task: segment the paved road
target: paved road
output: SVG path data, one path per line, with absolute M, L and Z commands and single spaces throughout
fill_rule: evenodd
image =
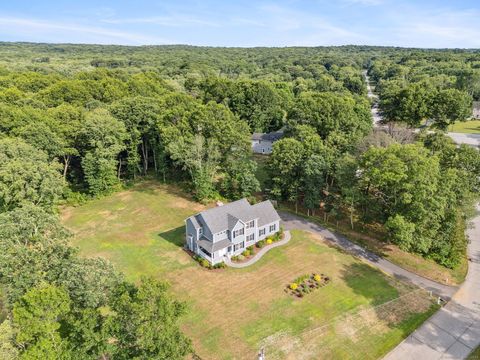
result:
M 460 144 L 466 144 L 480 148 L 480 134 L 472 134 L 458 133 L 450 132 L 446 134 L 453 139 L 455 143 Z
M 363 73 L 367 86 L 367 97 L 373 100 L 373 104 L 371 110 L 372 117 L 373 119 L 373 123 L 374 127 L 379 127 L 383 126 L 381 123 L 382 119 L 379 113 L 378 102 L 378 97 L 375 93 L 374 95 L 372 88 L 370 84 L 370 80 L 366 70 Z
M 472 222 L 472 227 L 466 230 L 471 241 L 468 247 L 468 253 L 471 259 L 468 274 L 465 281 L 449 303 L 435 314 L 384 358 L 386 360 L 400 360 L 413 359 L 417 360 L 456 359 L 465 359 L 471 351 L 480 345 L 480 205 L 477 205 L 477 215 Z
M 446 299 L 450 299 L 457 289 L 457 287 L 451 287 L 435 282 L 408 271 L 384 259 L 377 255 L 372 253 L 353 243 L 346 238 L 327 229 L 317 224 L 310 222 L 305 219 L 286 212 L 281 212 L 280 215 L 283 221 L 284 228 L 288 230 L 297 229 L 309 231 L 320 235 L 327 240 L 358 257 L 370 264 L 382 270 L 382 271 L 399 279 L 410 282 L 416 285 L 434 293 Z
M 235 268 L 244 268 L 253 264 L 259 260 L 262 256 L 270 250 L 276 247 L 284 245 L 290 241 L 291 237 L 291 235 L 289 231 L 285 231 L 284 234 L 284 239 L 266 246 L 264 247 L 251 258 L 248 260 L 244 262 L 238 263 L 232 262 L 229 258 L 225 257 L 225 263 L 229 266 Z

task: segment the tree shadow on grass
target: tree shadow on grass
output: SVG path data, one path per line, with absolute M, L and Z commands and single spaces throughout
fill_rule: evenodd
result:
M 346 284 L 353 290 L 355 294 L 364 298 L 373 305 L 381 304 L 398 296 L 398 290 L 388 280 L 385 275 L 378 270 L 366 264 L 356 262 L 344 267 L 341 272 L 340 275 Z
M 167 231 L 159 233 L 158 234 L 161 238 L 179 247 L 183 247 L 185 243 L 185 227 L 183 226 L 179 226 L 179 227 L 171 229 Z

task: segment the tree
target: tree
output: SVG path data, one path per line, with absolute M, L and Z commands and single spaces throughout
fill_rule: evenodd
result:
M 58 201 L 63 191 L 64 183 L 59 171 L 59 163 L 50 162 L 46 154 L 17 138 L 5 138 L 0 140 L 0 212 L 10 210 L 21 204 L 29 203 L 41 206 L 47 209 L 51 209 Z
M 389 231 L 391 238 L 395 244 L 399 245 L 400 248 L 404 250 L 411 251 L 415 240 L 415 224 L 410 222 L 405 219 L 402 215 L 397 214 L 394 216 L 389 218 L 385 224 L 386 229 Z
M 96 307 L 107 304 L 109 295 L 120 279 L 119 275 L 115 273 L 112 266 L 104 260 L 94 258 L 88 259 L 76 258 L 77 250 L 69 245 L 70 233 L 61 225 L 57 216 L 48 213 L 38 207 L 26 205 L 0 215 L 0 283 L 4 287 L 9 305 L 13 304 L 29 289 L 44 281 L 61 286 L 68 291 L 70 297 L 79 308 Z
M 255 174 L 257 166 L 255 162 L 249 159 L 236 159 L 230 162 L 230 166 L 227 166 L 225 177 L 222 183 L 222 188 L 227 196 L 232 199 L 238 199 L 250 196 L 254 193 L 260 190 L 260 184 Z
M 457 121 L 466 121 L 472 114 L 472 97 L 463 91 L 455 89 L 447 89 L 443 90 L 440 90 L 435 97 L 433 105 L 432 117 L 434 120 L 437 127 L 444 130 L 450 125 L 455 123 Z
M 342 95 L 331 93 L 304 92 L 299 95 L 295 104 L 291 109 L 288 115 L 289 120 L 299 124 L 305 124 L 314 127 L 319 135 L 325 140 L 332 131 L 339 131 L 359 137 L 365 135 L 370 131 L 372 124 L 371 116 L 368 102 L 360 99 L 356 99 L 348 95 Z
M 214 197 L 215 193 L 214 186 L 214 178 L 217 169 L 220 156 L 217 145 L 215 141 L 211 141 L 207 143 L 204 137 L 199 134 L 192 138 L 180 138 L 176 141 L 169 144 L 167 148 L 172 159 L 184 169 L 187 170 L 192 180 L 196 198 L 200 200 L 204 200 Z
M 302 143 L 292 138 L 284 138 L 274 143 L 272 153 L 269 162 L 269 170 L 272 175 L 272 194 L 279 198 L 294 202 L 297 208 L 299 199 L 301 192 L 302 178 L 301 176 L 303 167 L 304 151 Z
M 82 159 L 82 166 L 90 194 L 97 195 L 110 191 L 114 185 L 118 184 L 118 175 L 117 170 L 119 153 L 125 149 L 124 141 L 126 138 L 126 130 L 124 125 L 119 121 L 114 118 L 105 109 L 97 109 L 88 114 L 82 131 L 82 137 L 85 143 L 85 154 Z
M 62 322 L 70 310 L 71 303 L 67 293 L 63 289 L 47 284 L 42 284 L 29 290 L 15 305 L 13 309 L 13 320 L 18 329 L 16 340 L 19 344 L 22 350 L 21 359 L 66 359 L 70 358 L 67 348 L 67 344 L 63 340 L 60 333 Z
M 112 298 L 111 309 L 113 313 L 108 319 L 106 325 L 109 332 L 115 339 L 115 346 L 112 350 L 111 356 L 116 359 L 130 359 L 134 358 L 153 359 L 182 359 L 188 354 L 192 352 L 191 342 L 181 332 L 178 326 L 178 319 L 185 311 L 185 305 L 175 300 L 171 300 L 167 293 L 167 285 L 149 278 L 143 278 L 138 288 L 128 283 L 119 287 L 116 293 Z
M 324 189 L 326 178 L 326 174 L 328 170 L 328 164 L 325 158 L 318 154 L 314 154 L 305 161 L 303 166 L 304 192 L 304 204 L 309 214 L 311 210 L 313 215 L 315 210 L 319 205 L 322 195 L 322 190 Z
M 112 105 L 111 110 L 113 116 L 124 123 L 129 137 L 127 144 L 127 158 L 128 170 L 134 177 L 139 166 L 140 156 L 142 160 L 143 175 L 147 173 L 149 162 L 149 149 L 155 150 L 154 145 L 161 142 L 158 136 L 158 131 L 156 131 L 156 127 L 159 120 L 160 108 L 158 99 L 141 97 L 131 97 L 121 99 Z

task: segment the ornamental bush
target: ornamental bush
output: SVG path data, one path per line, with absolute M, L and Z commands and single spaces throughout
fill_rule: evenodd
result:
M 204 268 L 209 268 L 210 266 L 210 262 L 209 264 L 208 260 L 205 259 L 201 259 L 200 262 L 201 266 L 206 267 Z
M 298 288 L 298 284 L 296 283 L 291 283 L 289 287 L 290 287 L 291 290 L 296 290 Z
M 266 241 L 266 244 L 272 244 L 273 240 L 270 238 L 269 237 Z
M 261 240 L 256 243 L 257 248 L 263 248 L 265 245 L 265 240 Z
M 317 274 L 316 273 L 313 277 L 315 281 L 319 282 L 320 280 L 321 282 L 321 276 Z

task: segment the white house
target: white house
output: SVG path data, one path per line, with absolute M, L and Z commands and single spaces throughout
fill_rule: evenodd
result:
M 213 265 L 224 261 L 224 257 L 229 257 L 241 254 L 245 249 L 270 235 L 274 234 L 280 230 L 280 217 L 270 201 L 265 201 L 251 206 L 245 198 L 237 201 L 206 210 L 186 219 L 186 247 L 196 254 L 206 259 Z
M 266 154 L 270 154 L 272 151 L 273 143 L 277 141 L 282 138 L 284 134 L 282 130 L 277 131 L 269 133 L 254 133 L 251 138 L 252 147 L 253 153 Z

